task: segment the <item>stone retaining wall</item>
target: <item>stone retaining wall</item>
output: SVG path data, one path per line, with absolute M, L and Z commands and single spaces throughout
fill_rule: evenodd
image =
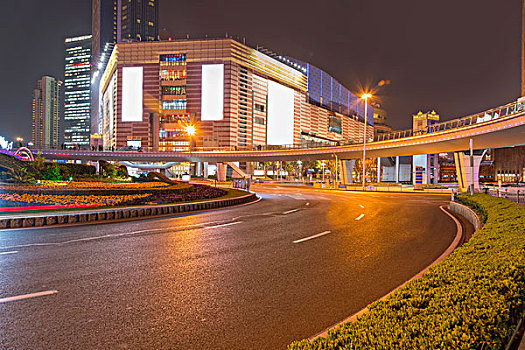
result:
M 79 212 L 68 214 L 67 212 L 57 213 L 48 213 L 37 216 L 33 215 L 26 218 L 0 218 L 0 229 L 40 227 L 44 227 L 63 224 L 85 224 L 106 222 L 110 221 L 151 217 L 203 210 L 208 209 L 213 209 L 248 203 L 256 200 L 257 196 L 251 193 L 246 196 L 228 199 L 184 204 L 176 204 L 160 206 L 156 206 L 106 209 L 98 211 L 94 210 L 78 213 Z
M 476 231 L 482 227 L 481 222 L 479 218 L 474 211 L 466 206 L 463 205 L 456 202 L 450 202 L 449 206 L 449 210 L 460 215 L 461 215 L 467 219 L 474 227 L 475 231 Z

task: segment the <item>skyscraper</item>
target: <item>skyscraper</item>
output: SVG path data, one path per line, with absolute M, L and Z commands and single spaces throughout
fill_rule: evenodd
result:
M 98 82 L 100 78 L 100 72 L 104 70 L 106 64 L 114 44 L 118 42 L 127 41 L 154 41 L 158 39 L 158 34 L 159 0 L 92 0 L 92 94 L 91 117 L 91 130 L 95 133 L 100 132 L 99 113 L 99 103 Z
M 91 57 L 92 35 L 87 35 L 78 37 L 68 38 L 65 41 L 66 50 L 65 65 L 65 80 L 64 119 L 65 123 L 64 136 L 64 146 L 71 147 L 78 145 L 89 145 L 90 141 L 91 120 Z
M 33 91 L 32 114 L 32 140 L 36 148 L 58 148 L 59 144 L 59 113 L 60 87 L 63 83 L 50 76 L 44 76 L 37 82 L 37 88 Z
M 118 0 L 117 10 L 120 10 L 120 16 L 116 16 L 120 22 L 120 26 L 117 27 L 117 33 L 118 41 L 155 41 L 158 37 L 158 0 Z

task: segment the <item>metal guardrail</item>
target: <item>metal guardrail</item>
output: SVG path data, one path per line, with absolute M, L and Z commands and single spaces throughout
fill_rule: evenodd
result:
M 481 189 L 482 193 L 488 194 L 495 197 L 508 199 L 519 204 L 525 203 L 525 188 L 508 187 L 504 188 L 494 187 L 485 187 Z

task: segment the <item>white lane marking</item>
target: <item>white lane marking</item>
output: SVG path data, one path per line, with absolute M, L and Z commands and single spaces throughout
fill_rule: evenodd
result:
M 294 244 L 300 243 L 306 241 L 320 237 L 331 233 L 331 231 L 324 231 L 324 232 L 311 236 L 297 240 L 293 241 Z
M 2 255 L 15 254 L 19 252 L 17 251 L 9 251 L 7 252 L 0 252 L 0 255 Z
M 234 225 L 242 223 L 242 221 L 236 221 L 238 222 L 226 223 L 228 224 L 223 224 L 212 226 L 204 227 L 204 229 L 209 229 L 223 227 Z
M 48 290 L 50 291 L 45 291 L 34 293 L 22 295 L 14 296 L 12 297 L 0 298 L 0 304 L 9 302 L 38 297 L 50 295 L 58 293 L 58 291 L 56 290 Z
M 284 215 L 299 211 L 301 209 L 294 209 L 292 210 L 288 210 L 290 211 L 283 212 Z
M 360 204 L 359 206 L 363 209 L 366 208 L 364 206 Z
M 82 238 L 64 241 L 60 242 L 36 243 L 19 245 L 7 247 L 3 247 L 4 249 L 25 248 L 43 246 L 59 246 L 74 243 L 92 241 L 106 239 L 111 238 L 115 238 L 135 235 L 143 233 L 152 233 L 162 231 L 168 231 L 172 228 L 159 228 L 157 229 L 151 229 L 120 233 L 114 234 L 108 234 L 100 236 Z M 182 231 L 184 230 L 216 223 L 221 221 L 214 221 L 210 222 L 207 222 L 196 224 L 187 225 L 178 227 L 178 231 Z
M 362 219 L 365 215 L 366 214 L 362 214 L 355 219 L 357 221 Z

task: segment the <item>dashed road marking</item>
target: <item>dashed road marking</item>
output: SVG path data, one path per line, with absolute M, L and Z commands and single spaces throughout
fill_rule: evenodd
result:
M 9 302 L 22 300 L 32 298 L 50 295 L 58 293 L 58 291 L 56 290 L 50 290 L 48 291 L 44 291 L 35 293 L 20 295 L 11 297 L 1 298 L 0 299 L 0 304 Z
M 294 209 L 292 210 L 288 210 L 290 211 L 283 212 L 284 215 L 299 211 L 301 209 Z
M 223 227 L 234 225 L 242 223 L 242 221 L 239 221 L 235 222 L 223 224 L 212 226 L 203 227 L 206 229 L 218 228 Z
M 366 214 L 362 214 L 360 215 L 354 220 L 358 221 L 362 219 L 365 215 Z
M 9 251 L 7 252 L 0 252 L 0 255 L 2 255 L 15 254 L 19 252 L 17 251 Z
M 324 232 L 311 236 L 297 240 L 293 241 L 294 244 L 300 243 L 326 235 L 331 233 L 331 231 L 324 231 Z
M 360 204 L 359 206 L 363 209 L 366 208 L 364 206 Z

